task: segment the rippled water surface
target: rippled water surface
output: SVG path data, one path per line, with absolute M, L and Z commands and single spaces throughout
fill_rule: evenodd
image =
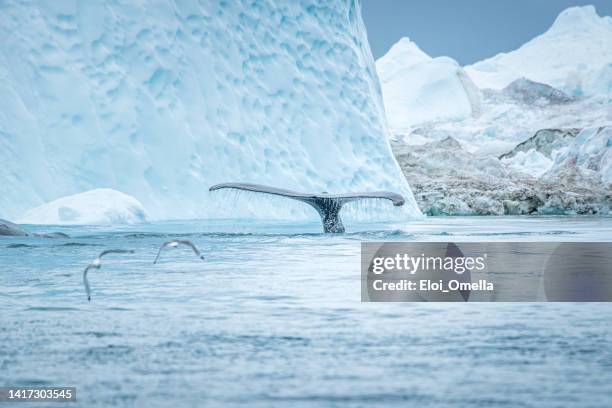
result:
M 239 221 L 160 223 L 119 228 L 99 227 L 35 227 L 40 231 L 62 230 L 73 237 L 69 239 L 20 238 L 0 237 L 0 385 L 76 385 L 78 402 L 68 406 L 284 406 L 561 407 L 569 406 L 612 407 L 612 304 L 374 304 L 360 303 L 360 242 L 369 240 L 484 241 L 612 241 L 612 218 L 521 218 L 433 218 L 409 224 L 346 226 L 354 232 L 336 235 L 321 235 L 317 224 L 269 224 Z M 82 269 L 102 251 L 115 248 L 135 249 L 135 255 L 109 255 L 100 270 L 91 270 L 92 301 L 88 304 L 82 282 Z M 190 239 L 204 251 L 207 260 L 199 260 L 186 248 L 167 249 L 156 265 L 151 264 L 161 243 L 172 238 Z

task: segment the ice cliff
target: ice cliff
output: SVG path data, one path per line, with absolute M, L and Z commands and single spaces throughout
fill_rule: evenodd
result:
M 210 185 L 226 181 L 254 182 L 307 191 L 393 190 L 404 195 L 407 201 L 399 217 L 419 215 L 411 191 L 390 151 L 381 95 L 357 0 L 329 1 L 308 0 L 297 2 L 206 1 L 196 2 L 166 0 L 156 1 L 36 2 L 7 0 L 0 3 L 0 191 L 0 216 L 17 219 L 29 209 L 62 197 L 101 187 L 116 189 L 138 199 L 153 219 L 209 217 L 220 216 L 219 206 L 206 190 Z M 249 200 L 231 216 L 285 217 L 303 209 L 270 207 L 257 200 Z

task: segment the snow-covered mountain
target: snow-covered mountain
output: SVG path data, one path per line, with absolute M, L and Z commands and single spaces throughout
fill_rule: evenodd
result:
M 612 96 L 612 17 L 606 16 L 600 17 L 593 6 L 570 7 L 559 15 L 551 27 L 543 34 L 533 39 L 514 51 L 499 54 L 493 57 L 476 63 L 466 68 L 467 73 L 480 88 L 502 89 L 515 80 L 523 77 L 533 81 L 545 83 L 563 91 L 572 96 L 592 95 L 599 93 Z
M 226 181 L 256 182 L 304 191 L 391 190 L 403 194 L 407 200 L 399 217 L 419 215 L 410 190 L 390 150 L 381 95 L 357 0 L 308 0 L 297 2 L 205 1 L 191 2 L 169 0 L 52 2 L 0 1 L 0 217 L 17 219 L 28 210 L 61 197 L 99 188 L 111 188 L 136 198 L 152 219 L 215 217 L 227 203 L 217 203 L 207 190 L 210 185 Z M 317 217 L 312 209 L 264 206 L 260 200 L 239 200 L 230 216 L 283 217 L 296 211 Z
M 464 119 L 480 112 L 481 93 L 455 60 L 447 57 L 432 58 L 421 50 L 414 42 L 407 38 L 402 38 L 382 57 L 376 61 L 376 67 L 380 80 L 389 126 L 394 129 L 406 129 L 413 125 L 431 121 Z

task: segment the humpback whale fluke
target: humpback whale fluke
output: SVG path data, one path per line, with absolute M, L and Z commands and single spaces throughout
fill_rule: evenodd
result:
M 123 254 L 127 253 L 134 254 L 134 250 L 112 249 L 110 250 L 106 250 L 100 253 L 97 258 L 92 261 L 85 269 L 83 273 L 83 281 L 85 288 L 87 296 L 88 301 L 92 300 L 91 299 L 91 295 L 90 286 L 87 278 L 87 274 L 90 269 L 101 269 L 101 261 L 104 256 L 110 254 Z
M 191 241 L 187 240 L 172 240 L 162 244 L 154 261 L 153 264 L 156 264 L 158 260 L 163 249 L 167 247 L 176 247 L 180 245 L 184 245 L 190 247 L 193 251 L 200 259 L 204 260 L 204 257 L 196 246 Z
M 213 191 L 226 188 L 257 192 L 280 196 L 297 200 L 311 205 L 320 215 L 323 225 L 324 232 L 329 233 L 341 233 L 345 231 L 339 213 L 343 205 L 350 202 L 366 199 L 386 199 L 392 201 L 394 206 L 402 206 L 406 200 L 399 194 L 385 191 L 365 192 L 355 192 L 339 194 L 319 193 L 321 194 L 303 193 L 263 185 L 244 183 L 222 183 L 210 187 L 209 191 Z

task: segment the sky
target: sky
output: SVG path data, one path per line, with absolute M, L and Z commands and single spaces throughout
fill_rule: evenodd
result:
M 547 30 L 561 11 L 571 6 L 591 4 L 595 6 L 599 15 L 612 15 L 612 0 L 417 0 L 362 0 L 362 15 L 366 25 L 369 41 L 374 58 L 378 59 L 387 52 L 390 47 L 402 37 L 409 37 L 424 51 L 433 57 L 442 56 L 450 56 L 464 66 L 503 52 L 514 50 L 531 39 Z

